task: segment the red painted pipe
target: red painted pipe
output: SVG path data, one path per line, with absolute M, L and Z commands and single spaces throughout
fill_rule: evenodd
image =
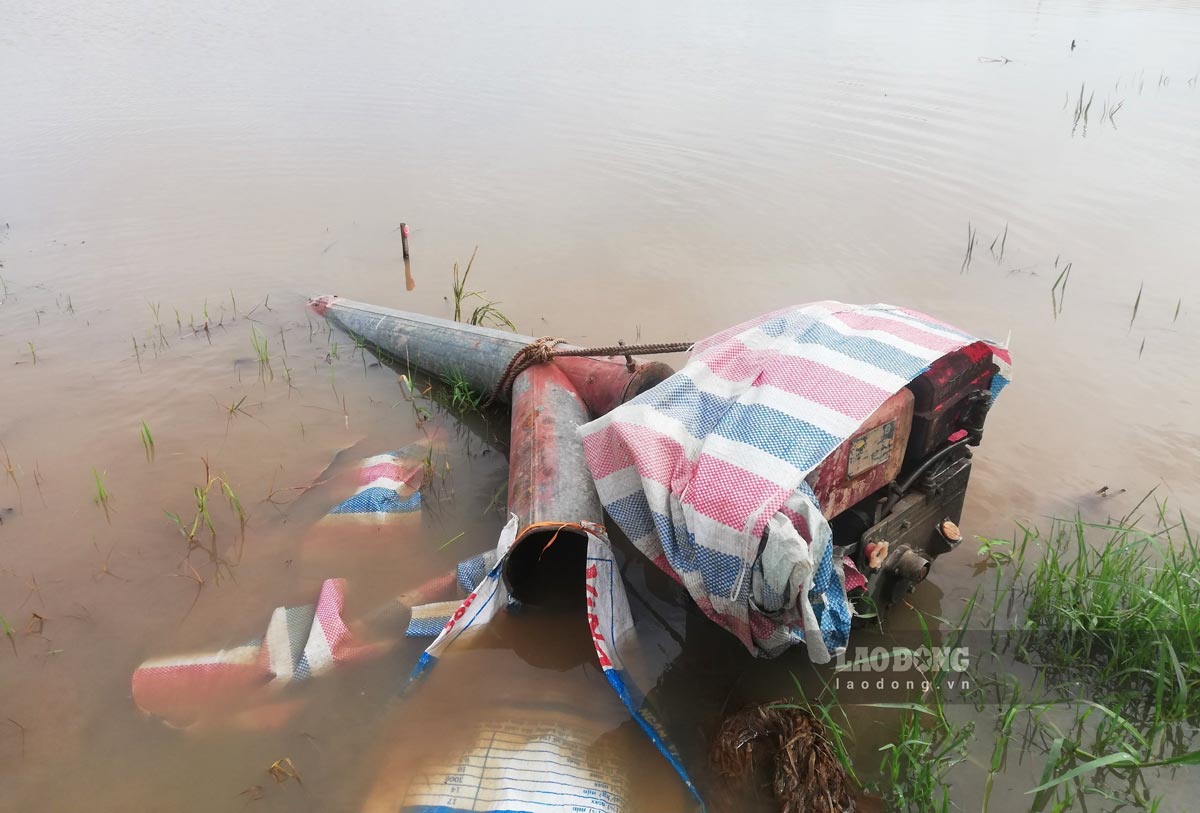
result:
M 528 368 L 513 384 L 512 397 L 508 507 L 520 520 L 521 527 L 502 572 L 512 595 L 523 603 L 537 605 L 581 602 L 588 538 L 581 522 L 602 525 L 604 515 L 586 462 L 577 427 L 589 420 L 587 407 L 569 377 L 556 365 L 544 364 Z

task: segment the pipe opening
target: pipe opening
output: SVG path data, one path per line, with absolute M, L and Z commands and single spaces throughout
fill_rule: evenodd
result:
M 582 611 L 585 604 L 585 574 L 588 537 L 582 530 L 566 525 L 540 523 L 519 536 L 508 556 L 503 572 L 503 576 L 512 596 L 525 605 Z
M 894 573 L 914 583 L 918 583 L 924 581 L 930 571 L 931 561 L 911 550 L 905 550 L 894 565 Z

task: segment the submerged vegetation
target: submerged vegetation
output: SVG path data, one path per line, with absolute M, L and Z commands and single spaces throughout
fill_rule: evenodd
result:
M 251 344 L 258 362 L 261 374 L 265 371 L 270 371 L 269 343 L 267 338 L 261 334 L 252 325 L 251 330 Z
M 1028 624 L 1039 634 L 1021 642 L 1055 673 L 1102 689 L 1107 699 L 1125 711 L 1153 724 L 1200 720 L 1200 617 L 1200 547 L 1181 516 L 1177 524 L 1169 524 L 1164 516 L 1156 532 L 1141 531 L 1123 524 L 1097 525 L 1077 521 L 1053 526 L 1046 540 L 1046 551 L 1023 584 Z
M 103 474 L 93 467 L 93 474 L 95 490 L 94 502 L 103 509 L 107 521 L 111 522 L 110 508 L 109 504 L 111 497 L 105 485 L 104 481 Z
M 147 459 L 149 460 L 153 459 L 155 452 L 155 441 L 146 422 L 144 420 L 141 422 L 140 437 Z
M 1146 528 L 1134 514 L 1149 500 L 1149 494 L 1131 513 L 1114 521 L 1054 520 L 1047 532 L 1024 528 L 1010 558 L 996 565 L 1000 584 L 995 607 L 1007 603 L 1012 627 L 995 629 L 996 656 L 1036 668 L 1038 690 L 1024 703 L 1017 680 L 999 688 L 996 702 L 1007 703 L 1009 723 L 997 731 L 1007 740 L 1016 714 L 1028 716 L 1027 750 L 1040 750 L 1046 758 L 1040 784 L 1026 791 L 1034 797 L 1034 809 L 1066 809 L 1090 795 L 1119 801 L 1129 809 L 1156 810 L 1162 802 L 1153 785 L 1152 769 L 1200 764 L 1200 747 L 1193 728 L 1200 719 L 1200 664 L 1196 663 L 1200 597 L 1200 546 L 1182 514 L 1172 520 L 1164 504 L 1156 502 L 1152 527 Z M 1026 558 L 1035 547 L 1043 554 L 1027 567 Z
M 1182 515 L 1171 519 L 1164 504 L 1157 504 L 1148 529 L 1134 515 L 1145 500 L 1127 516 L 1112 521 L 1054 520 L 1046 532 L 1023 527 L 1015 540 L 981 539 L 982 564 L 997 573 L 991 613 L 971 624 L 971 615 L 978 615 L 975 598 L 943 635 L 953 645 L 970 644 L 971 661 L 965 699 L 994 722 L 989 730 L 976 732 L 973 721 L 955 722 L 948 712 L 942 684 L 935 673 L 921 696 L 906 702 L 867 704 L 902 711 L 898 731 L 883 748 L 878 781 L 864 786 L 881 794 L 892 810 L 949 812 L 951 778 L 982 769 L 983 811 L 987 812 L 997 777 L 1012 767 L 1010 748 L 1041 763 L 1041 773 L 1025 791 L 1029 811 L 1080 809 L 1089 797 L 1115 804 L 1111 809 L 1154 811 L 1162 809 L 1162 783 L 1177 768 L 1200 765 L 1200 663 L 1196 662 L 1200 636 L 1200 543 Z M 934 645 L 923 616 L 924 646 Z M 971 756 L 984 747 L 991 752 L 987 759 Z

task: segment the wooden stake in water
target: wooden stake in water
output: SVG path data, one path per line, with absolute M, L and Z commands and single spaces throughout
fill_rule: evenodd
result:
M 409 234 L 409 230 L 406 223 L 401 223 L 400 228 L 402 240 L 403 259 L 408 260 L 410 255 L 408 242 Z

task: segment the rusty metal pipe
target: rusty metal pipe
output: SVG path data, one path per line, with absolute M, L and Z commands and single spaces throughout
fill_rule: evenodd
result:
M 310 306 L 319 315 L 353 335 L 363 339 L 395 359 L 437 376 L 458 372 L 478 393 L 490 393 L 499 381 L 512 357 L 535 338 L 367 304 L 334 296 L 322 296 L 310 300 Z M 622 358 L 610 359 L 563 357 L 549 363 L 564 374 L 593 417 L 601 415 L 655 385 L 673 373 L 672 368 L 660 362 L 635 359 L 631 370 Z
M 515 380 L 512 395 L 508 507 L 519 518 L 521 527 L 502 572 L 512 595 L 523 603 L 537 605 L 582 602 L 588 538 L 580 523 L 602 524 L 603 511 L 586 462 L 577 427 L 589 420 L 586 406 L 567 375 L 554 365 L 544 364 L 529 368 Z

